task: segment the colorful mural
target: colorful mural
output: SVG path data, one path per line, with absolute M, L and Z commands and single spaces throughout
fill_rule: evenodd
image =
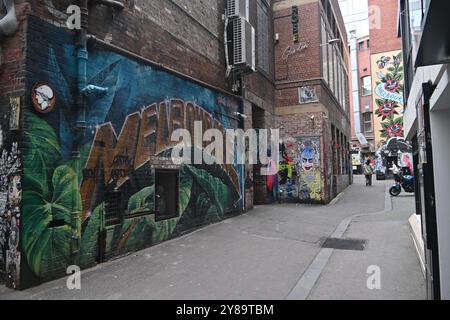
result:
M 319 202 L 323 200 L 322 194 L 321 163 L 321 142 L 320 137 L 301 137 L 298 141 L 299 148 L 300 180 L 300 201 L 306 201 Z
M 84 268 L 117 255 L 147 247 L 203 225 L 219 221 L 243 210 L 244 168 L 240 165 L 224 165 L 174 166 L 169 155 L 174 145 L 170 140 L 172 131 L 179 128 L 193 129 L 193 121 L 202 121 L 204 128 L 235 129 L 239 123 L 232 114 L 240 110 L 240 101 L 147 65 L 143 65 L 123 56 L 103 50 L 89 50 L 88 82 L 108 88 L 108 96 L 89 96 L 85 119 L 87 128 L 80 141 L 74 141 L 73 126 L 79 114 L 75 112 L 77 68 L 73 39 L 62 30 L 39 21 L 30 28 L 29 42 L 44 37 L 50 47 L 39 55 L 27 55 L 34 61 L 27 64 L 31 76 L 27 84 L 29 93 L 35 84 L 44 81 L 53 87 L 57 103 L 55 109 L 47 114 L 37 113 L 28 100 L 25 116 L 24 141 L 23 217 L 22 257 L 27 286 L 64 274 L 67 266 L 75 264 Z M 178 172 L 178 215 L 168 218 L 157 218 L 155 204 L 155 170 L 170 169 Z M 72 156 L 73 146 L 81 145 L 79 159 Z M 116 215 L 111 218 L 111 209 Z
M 280 148 L 280 162 L 278 167 L 279 193 L 281 201 L 319 202 L 323 201 L 323 186 L 321 176 L 321 148 L 320 137 L 299 137 L 295 138 L 289 137 L 284 139 Z
M 294 139 L 290 138 L 283 142 L 280 148 L 280 162 L 278 171 L 279 179 L 279 187 L 280 199 L 283 201 L 298 201 L 299 197 L 299 190 L 298 167 L 298 142 Z
M 4 121 L 3 126 L 0 124 L 0 282 L 6 283 L 9 287 L 16 288 L 19 280 L 19 275 L 20 261 L 21 257 L 19 247 L 19 240 L 21 224 L 21 216 L 20 205 L 22 196 L 21 177 L 21 164 L 20 153 L 17 142 L 12 140 L 7 130 L 3 130 L 3 128 L 8 128 L 9 121 Z
M 404 71 L 402 57 L 402 51 L 393 51 L 380 54 L 372 55 L 372 68 L 376 76 L 373 77 L 373 89 L 375 122 L 375 141 L 378 148 L 385 144 L 391 137 L 403 137 L 404 132 L 403 127 L 403 121 L 404 103 L 403 98 L 404 82 Z

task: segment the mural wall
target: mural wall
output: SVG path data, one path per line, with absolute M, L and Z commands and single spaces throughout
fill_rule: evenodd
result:
M 21 215 L 20 206 L 22 195 L 21 178 L 21 161 L 20 152 L 17 139 L 16 132 L 11 130 L 16 130 L 15 116 L 20 112 L 20 98 L 12 98 L 9 103 L 2 104 L 2 115 L 0 123 L 0 283 L 5 283 L 10 287 L 14 288 L 18 286 L 20 271 L 20 260 L 21 258 L 19 244 L 19 240 L 21 224 Z
M 298 137 L 296 138 L 286 138 L 280 149 L 281 155 L 280 160 L 278 177 L 279 181 L 279 189 L 281 200 L 286 201 L 297 201 L 309 203 L 320 202 L 324 200 L 324 190 L 322 176 L 321 153 L 321 137 Z
M 375 133 L 375 141 L 377 149 L 386 143 L 390 138 L 397 137 L 403 137 L 404 133 L 403 119 L 404 107 L 404 100 L 403 96 L 404 84 L 404 71 L 402 57 L 402 51 L 393 51 L 371 56 L 373 75 L 374 119 Z
M 323 200 L 323 189 L 321 175 L 322 170 L 321 167 L 321 137 L 301 137 L 299 140 L 299 160 L 301 168 L 300 171 L 300 200 L 308 202 L 319 202 Z
M 80 138 L 80 158 L 71 156 L 75 145 L 74 122 L 80 114 L 75 110 L 77 75 L 76 51 L 72 37 L 62 30 L 31 17 L 29 24 L 28 62 L 30 78 L 26 84 L 30 93 L 37 82 L 45 81 L 53 88 L 57 103 L 53 111 L 46 114 L 38 113 L 28 105 L 25 116 L 24 149 L 23 213 L 25 211 L 22 240 L 24 287 L 65 273 L 65 267 L 74 264 L 86 267 L 114 256 L 155 244 L 203 225 L 219 221 L 231 215 L 241 212 L 243 208 L 244 170 L 241 165 L 175 166 L 169 156 L 174 145 L 169 139 L 174 129 L 185 128 L 192 132 L 194 121 L 201 121 L 205 130 L 209 128 L 225 129 L 238 127 L 238 122 L 232 114 L 240 110 L 240 101 L 147 65 L 140 64 L 123 56 L 96 48 L 90 48 L 88 64 L 88 83 L 108 88 L 107 96 L 89 96 L 85 119 L 87 128 Z M 166 218 L 156 217 L 155 200 L 158 192 L 155 180 L 156 172 L 161 169 L 178 171 L 178 215 Z M 48 43 L 47 50 L 38 54 L 32 51 L 37 43 Z

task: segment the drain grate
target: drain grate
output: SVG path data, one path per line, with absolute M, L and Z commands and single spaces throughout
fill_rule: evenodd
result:
M 348 250 L 361 251 L 365 250 L 366 244 L 367 244 L 367 240 L 359 239 L 351 239 L 329 238 L 324 238 L 322 241 L 322 248 L 328 248 L 340 250 Z

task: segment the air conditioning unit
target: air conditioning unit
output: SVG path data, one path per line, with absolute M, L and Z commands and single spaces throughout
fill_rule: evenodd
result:
M 255 36 L 255 30 L 249 22 L 245 18 L 241 17 L 233 20 L 232 24 L 233 42 L 233 67 L 245 71 L 250 71 L 248 70 L 256 71 L 256 59 Z
M 227 0 L 227 15 L 229 19 L 242 17 L 246 19 L 248 22 L 249 18 L 249 0 Z

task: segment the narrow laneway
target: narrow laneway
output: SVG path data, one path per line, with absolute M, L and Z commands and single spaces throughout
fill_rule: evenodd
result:
M 382 214 L 353 218 L 343 237 L 367 239 L 367 246 L 364 251 L 334 250 L 319 277 L 307 295 L 308 299 L 346 299 L 350 298 L 385 299 L 425 299 L 425 291 L 420 267 L 408 229 L 408 217 L 413 213 L 413 198 L 408 196 L 393 200 L 393 210 L 384 213 L 386 198 L 386 182 L 378 182 L 371 188 L 365 188 L 361 177 L 355 177 L 355 184 L 348 188 L 337 202 L 328 206 L 298 205 L 292 204 L 286 205 L 260 206 L 247 214 L 207 227 L 185 236 L 98 266 L 83 273 L 81 290 L 70 291 L 66 287 L 66 279 L 62 279 L 22 292 L 17 292 L 0 289 L 0 299 L 285 299 L 290 296 L 321 250 L 321 244 L 324 238 L 331 236 L 346 218 L 361 214 L 378 213 Z M 367 268 L 374 264 L 381 268 L 381 290 L 369 290 L 366 285 Z

